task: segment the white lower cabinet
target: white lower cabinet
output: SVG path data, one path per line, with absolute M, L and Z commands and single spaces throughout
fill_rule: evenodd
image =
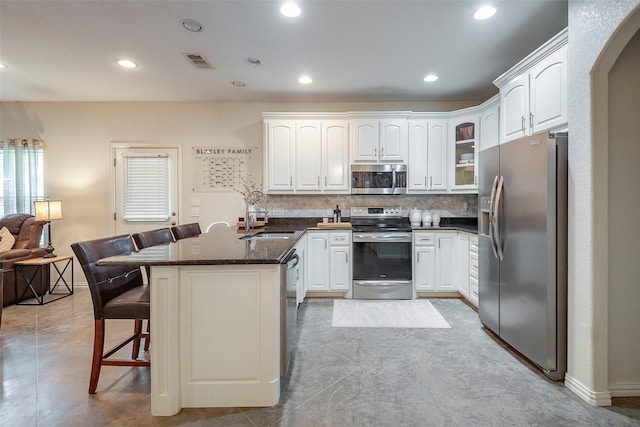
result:
M 455 280 L 455 258 L 456 232 L 419 232 L 414 232 L 414 256 L 413 260 L 414 268 L 414 288 L 416 292 L 438 291 L 443 292 L 456 291 Z
M 351 287 L 351 232 L 315 232 L 311 231 L 307 236 L 307 266 L 306 271 L 307 275 L 308 291 L 315 292 L 348 292 Z
M 458 290 L 463 297 L 469 298 L 469 277 L 470 279 L 469 270 L 469 235 L 465 233 L 459 233 L 457 239 L 457 258 L 458 266 L 456 270 L 457 274 L 457 278 Z
M 479 302 L 478 285 L 478 264 L 478 235 L 471 235 L 469 241 L 469 301 L 477 307 Z

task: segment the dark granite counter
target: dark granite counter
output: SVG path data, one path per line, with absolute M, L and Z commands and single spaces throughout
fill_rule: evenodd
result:
M 289 239 L 257 239 L 243 240 L 239 238 L 245 233 L 239 233 L 234 226 L 228 229 L 218 229 L 209 233 L 204 233 L 197 237 L 184 239 L 170 244 L 151 247 L 131 254 L 105 258 L 97 263 L 101 265 L 125 264 L 157 266 L 182 265 L 221 265 L 244 264 L 280 264 L 286 255 L 304 233 L 304 230 L 290 230 L 297 232 Z
M 218 228 L 209 233 L 204 233 L 194 238 L 183 239 L 171 244 L 151 247 L 131 254 L 107 258 L 99 261 L 101 265 L 120 264 L 147 265 L 222 265 L 245 264 L 280 264 L 288 252 L 303 235 L 306 230 L 316 230 L 320 229 L 325 231 L 350 230 L 346 228 L 317 227 L 317 223 L 323 220 L 319 218 L 271 218 L 268 224 L 263 228 L 251 230 L 251 233 L 293 231 L 293 237 L 286 239 L 240 239 L 244 234 L 244 230 L 237 230 L 234 226 L 228 229 Z M 474 234 L 478 233 L 477 218 L 453 218 L 443 217 L 439 227 L 414 227 L 413 230 L 445 230 L 462 231 Z
M 434 226 L 428 227 L 413 227 L 413 231 L 433 231 L 446 230 L 467 232 L 473 234 L 478 234 L 478 221 L 476 217 L 442 217 L 439 226 L 435 227 Z

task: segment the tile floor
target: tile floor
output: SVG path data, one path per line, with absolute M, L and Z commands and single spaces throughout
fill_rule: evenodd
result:
M 76 295 L 41 307 L 14 306 L 5 308 L 0 333 L 1 382 L 0 397 L 0 426 L 142 426 L 155 425 L 224 426 L 617 426 L 640 426 L 640 398 L 614 399 L 614 407 L 594 408 L 579 399 L 560 384 L 551 383 L 498 344 L 482 330 L 476 313 L 459 299 L 434 299 L 433 304 L 452 327 L 448 329 L 407 329 L 331 328 L 332 300 L 313 299 L 300 306 L 299 345 L 290 381 L 279 404 L 271 408 L 185 409 L 173 417 L 151 417 L 150 410 L 148 368 L 103 367 L 97 395 L 87 395 L 93 328 L 92 308 L 88 288 L 76 288 Z M 112 323 L 107 333 L 129 330 L 129 323 Z

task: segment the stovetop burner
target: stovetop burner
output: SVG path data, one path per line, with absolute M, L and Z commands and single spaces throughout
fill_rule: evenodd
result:
M 355 232 L 393 232 L 403 231 L 401 232 L 411 231 L 410 220 L 406 217 L 401 217 L 401 207 L 354 207 L 350 209 L 352 227 Z

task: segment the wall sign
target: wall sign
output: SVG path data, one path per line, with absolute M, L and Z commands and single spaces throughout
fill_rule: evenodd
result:
M 241 190 L 246 181 L 260 182 L 260 164 L 261 156 L 257 147 L 229 147 L 195 146 L 192 148 L 193 162 L 193 191 L 228 191 Z

